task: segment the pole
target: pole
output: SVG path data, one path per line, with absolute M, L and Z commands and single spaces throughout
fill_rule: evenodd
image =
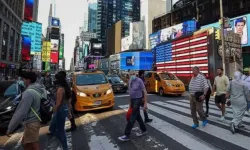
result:
M 221 24 L 221 34 L 222 48 L 222 62 L 224 73 L 226 73 L 225 60 L 225 46 L 224 31 L 224 21 L 223 8 L 223 4 L 222 0 L 220 0 L 220 10 Z
M 197 14 L 196 19 L 198 23 L 199 21 L 199 11 L 198 4 L 198 0 L 196 0 L 196 16 Z

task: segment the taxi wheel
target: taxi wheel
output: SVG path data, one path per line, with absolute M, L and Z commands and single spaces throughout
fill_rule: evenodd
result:
M 159 89 L 159 94 L 160 96 L 164 96 L 165 94 L 164 93 L 164 89 L 162 88 Z

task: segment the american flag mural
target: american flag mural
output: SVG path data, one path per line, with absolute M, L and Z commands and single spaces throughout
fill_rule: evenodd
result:
M 192 67 L 197 66 L 199 67 L 201 72 L 205 74 L 209 73 L 208 72 L 208 37 L 207 39 L 208 34 L 207 31 L 186 38 L 177 40 L 170 43 L 165 44 L 157 46 L 155 49 L 156 53 L 156 61 L 157 71 L 167 71 L 171 73 L 173 73 L 180 77 L 191 77 L 192 75 Z

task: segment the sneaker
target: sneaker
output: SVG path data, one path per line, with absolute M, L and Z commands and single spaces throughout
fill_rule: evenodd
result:
M 68 129 L 66 129 L 66 132 L 72 132 L 76 130 L 77 129 L 76 126 L 74 127 L 72 127 Z
M 225 121 L 225 117 L 223 116 L 220 118 L 218 119 L 221 121 Z
M 245 126 L 241 124 L 242 125 L 238 125 L 238 128 L 245 128 Z
M 230 130 L 234 135 L 235 133 L 235 127 L 234 123 L 231 122 L 230 125 Z
M 205 127 L 207 125 L 208 121 L 209 120 L 205 120 L 202 122 L 202 126 Z
M 121 141 L 125 141 L 124 142 L 131 140 L 130 139 L 128 136 L 124 135 L 117 138 Z
M 192 128 L 195 129 L 200 126 L 198 124 L 194 124 L 193 123 Z
M 245 115 L 250 116 L 250 114 L 248 110 L 247 112 L 246 110 Z
M 139 137 L 144 135 L 148 133 L 147 131 L 142 131 L 138 133 L 136 133 L 136 137 L 137 135 Z
M 145 123 L 149 123 L 153 121 L 153 119 L 149 119 L 145 120 Z

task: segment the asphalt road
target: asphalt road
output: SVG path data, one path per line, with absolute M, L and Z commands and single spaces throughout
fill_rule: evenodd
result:
M 189 107 L 188 94 L 181 97 L 168 96 L 162 97 L 153 94 L 148 96 L 149 117 L 153 119 L 153 122 L 147 124 L 148 134 L 141 137 L 136 137 L 135 134 L 139 129 L 137 122 L 133 129 L 130 142 L 122 142 L 117 139 L 117 137 L 123 135 L 126 123 L 125 116 L 128 105 L 128 100 L 129 98 L 127 94 L 116 94 L 116 107 L 112 110 L 106 110 L 83 113 L 78 113 L 76 121 L 78 126 L 77 132 L 67 133 L 67 137 L 69 149 L 80 150 L 188 150 L 215 150 L 219 149 L 226 150 L 243 150 L 250 149 L 250 116 L 245 116 L 243 120 L 246 127 L 238 133 L 234 135 L 229 131 L 229 122 L 233 117 L 231 108 L 227 108 L 227 114 L 226 121 L 224 122 L 219 121 L 220 113 L 214 103 L 213 98 L 211 98 L 210 107 L 209 124 L 205 127 L 200 127 L 197 129 L 191 129 L 192 121 Z M 46 134 L 48 129 L 45 127 L 41 129 L 40 137 L 41 149 L 50 150 L 59 150 L 60 148 L 59 144 L 55 138 L 49 138 Z M 4 142 L 5 149 L 16 150 L 21 149 L 20 142 L 21 132 L 14 135 L 7 141 Z M 67 122 L 66 129 L 71 125 Z

